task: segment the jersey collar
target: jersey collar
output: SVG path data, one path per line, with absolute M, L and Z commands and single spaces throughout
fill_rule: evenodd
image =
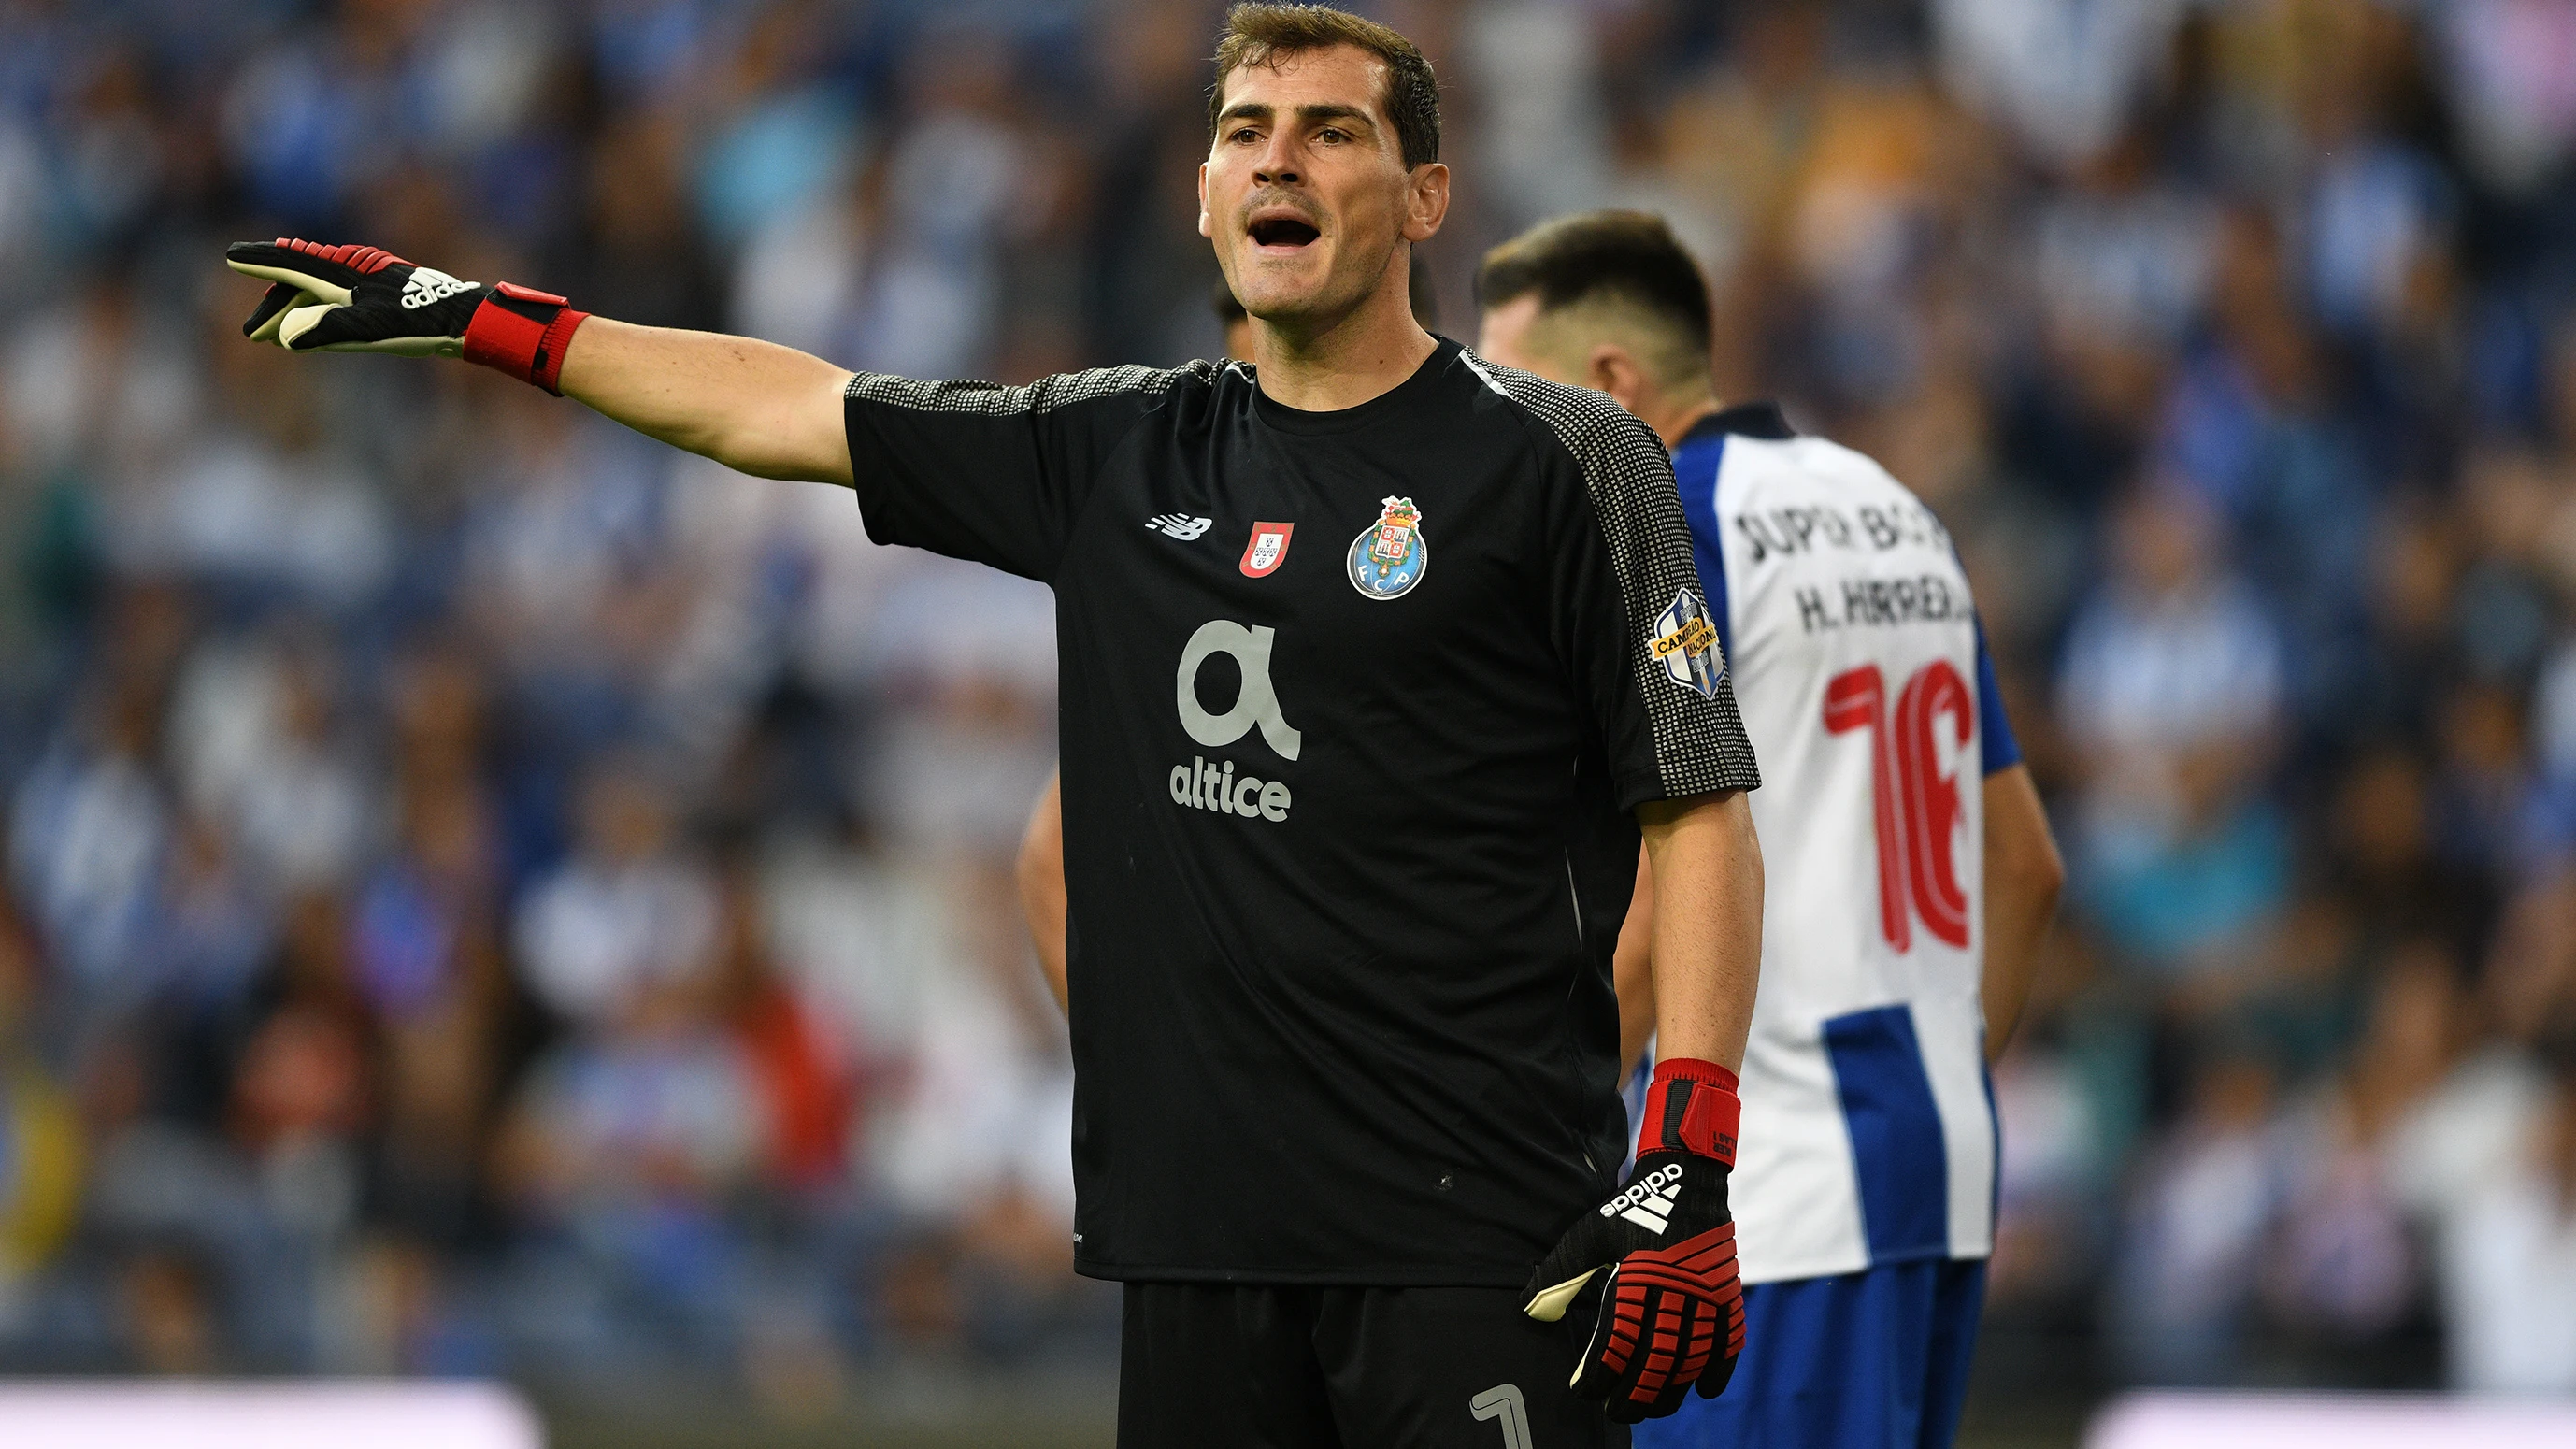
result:
M 1675 448 L 1731 433 L 1766 440 L 1787 440 L 1797 435 L 1776 401 L 1764 399 L 1733 405 L 1703 418 L 1687 431 Z
M 1381 395 L 1350 408 L 1319 412 L 1292 408 L 1276 402 L 1261 391 L 1251 368 L 1244 369 L 1252 385 L 1254 413 L 1265 425 L 1282 432 L 1306 434 L 1343 433 L 1366 427 L 1417 404 L 1423 394 L 1439 385 L 1439 379 L 1460 354 L 1460 343 L 1434 334 L 1435 349 L 1412 375 Z

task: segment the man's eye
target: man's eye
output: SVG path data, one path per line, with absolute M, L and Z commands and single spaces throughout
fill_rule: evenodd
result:
M 1349 139 L 1347 133 L 1335 128 L 1326 128 L 1318 133 L 1318 142 L 1339 143 Z
M 1230 134 L 1228 140 L 1238 144 L 1250 142 L 1258 139 L 1258 134 L 1253 128 L 1246 127 L 1238 129 Z

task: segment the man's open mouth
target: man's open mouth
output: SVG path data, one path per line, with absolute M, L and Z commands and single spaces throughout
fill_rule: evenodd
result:
M 1307 222 L 1292 217 L 1274 216 L 1252 221 L 1247 232 L 1258 246 L 1301 247 L 1316 240 L 1320 234 L 1319 229 Z

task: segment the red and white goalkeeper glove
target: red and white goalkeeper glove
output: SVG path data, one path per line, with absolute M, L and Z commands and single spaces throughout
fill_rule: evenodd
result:
M 1735 1074 L 1711 1062 L 1677 1057 L 1659 1062 L 1647 1095 L 1635 1168 L 1620 1192 L 1582 1217 L 1540 1264 L 1525 1291 L 1524 1311 L 1539 1321 L 1558 1321 L 1595 1273 L 1609 1269 L 1599 1313 L 1571 1383 L 1578 1396 L 1604 1398 L 1609 1418 L 1628 1423 L 1675 1413 L 1692 1384 L 1707 1398 L 1724 1390 L 1743 1344 L 1745 1319 L 1726 1189 L 1741 1111 Z
M 273 242 L 236 242 L 227 249 L 226 263 L 235 271 L 273 283 L 243 327 L 245 336 L 300 351 L 354 351 L 463 357 L 556 393 L 560 369 L 572 335 L 589 314 L 571 310 L 565 298 L 506 283 L 486 285 L 461 280 L 370 246 L 322 244 L 282 237 Z

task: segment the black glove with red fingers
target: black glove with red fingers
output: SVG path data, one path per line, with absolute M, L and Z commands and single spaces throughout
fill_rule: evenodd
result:
M 589 315 L 571 309 L 564 298 L 507 283 L 485 285 L 462 280 L 369 246 L 332 246 L 282 237 L 274 242 L 237 242 L 228 247 L 226 261 L 232 270 L 273 283 L 242 328 L 253 341 L 275 341 L 293 351 L 365 351 L 417 356 L 454 356 L 497 369 L 554 393 L 571 335 Z
M 1621 1191 L 1577 1222 L 1542 1262 L 1525 1291 L 1524 1311 L 1539 1321 L 1558 1321 L 1595 1273 L 1608 1269 L 1599 1313 L 1571 1383 L 1581 1397 L 1605 1398 L 1608 1417 L 1626 1423 L 1672 1414 L 1694 1383 L 1705 1398 L 1724 1390 L 1743 1344 L 1745 1319 L 1726 1189 L 1741 1115 L 1735 1073 L 1708 1061 L 1675 1057 L 1658 1063 L 1645 1103 L 1636 1166 Z

